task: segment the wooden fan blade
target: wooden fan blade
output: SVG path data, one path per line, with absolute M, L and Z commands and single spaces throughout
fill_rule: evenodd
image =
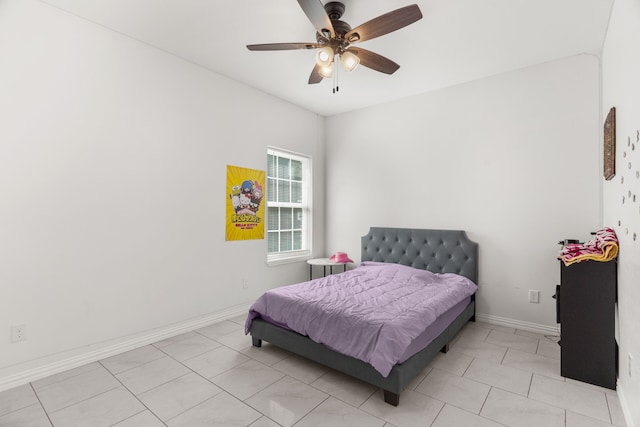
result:
M 344 38 L 351 43 L 359 42 L 372 39 L 392 32 L 411 24 L 422 18 L 422 14 L 418 6 L 415 4 L 389 12 L 371 20 L 353 29 L 345 34 Z
M 387 74 L 392 74 L 400 68 L 400 65 L 385 57 L 365 49 L 351 47 L 347 50 L 354 53 L 359 57 L 360 64 L 371 69 Z
M 319 47 L 319 45 L 315 43 L 270 43 L 268 44 L 261 44 L 247 45 L 247 48 L 251 51 L 267 51 L 286 50 L 313 49 Z
M 297 0 L 300 6 L 317 31 L 317 32 L 326 37 L 328 32 L 331 38 L 335 37 L 335 32 L 331 20 L 327 14 L 322 3 L 318 0 Z
M 310 75 L 309 79 L 308 84 L 316 84 L 322 81 L 323 77 L 319 74 L 320 66 L 316 64 L 313 69 Z

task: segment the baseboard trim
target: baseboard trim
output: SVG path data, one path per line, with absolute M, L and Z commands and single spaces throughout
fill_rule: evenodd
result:
M 156 329 L 89 346 L 42 358 L 0 370 L 0 392 L 15 387 L 52 375 L 128 351 L 187 332 L 247 313 L 250 303 L 235 306 L 213 313 Z
M 479 321 L 501 326 L 524 330 L 545 335 L 558 335 L 559 331 L 557 326 L 552 326 L 533 323 L 486 314 L 480 313 L 476 313 L 476 320 Z

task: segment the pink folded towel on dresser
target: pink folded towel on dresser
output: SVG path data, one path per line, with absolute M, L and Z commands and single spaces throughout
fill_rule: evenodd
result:
M 564 246 L 560 252 L 560 257 L 566 266 L 586 260 L 593 260 L 603 262 L 609 261 L 615 259 L 618 254 L 618 241 L 617 236 L 614 230 L 610 228 L 604 228 L 596 232 L 594 239 L 584 243 L 570 243 Z

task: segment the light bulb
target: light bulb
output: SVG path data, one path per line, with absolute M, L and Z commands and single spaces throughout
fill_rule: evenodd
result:
M 334 52 L 330 46 L 326 46 L 320 49 L 319 49 L 316 55 L 316 61 L 318 65 L 323 66 L 329 66 L 333 62 L 334 56 Z

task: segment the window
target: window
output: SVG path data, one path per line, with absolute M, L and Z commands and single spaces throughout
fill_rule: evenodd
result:
M 310 256 L 311 250 L 311 161 L 309 157 L 269 147 L 267 157 L 268 161 L 267 174 L 267 224 L 268 262 L 286 261 Z

